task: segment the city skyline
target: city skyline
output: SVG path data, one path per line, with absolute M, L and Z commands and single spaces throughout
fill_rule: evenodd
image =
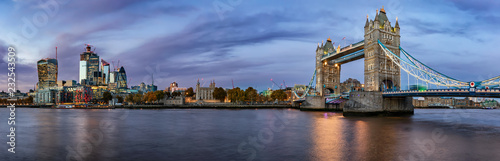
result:
M 24 92 L 33 87 L 38 80 L 30 77 L 36 73 L 36 61 L 48 57 L 55 57 L 55 46 L 59 48 L 58 54 L 59 72 L 58 80 L 78 80 L 78 58 L 86 43 L 94 45 L 101 58 L 109 62 L 120 60 L 120 64 L 127 69 L 127 77 L 133 79 L 126 84 L 133 85 L 151 82 L 151 74 L 155 75 L 155 82 L 162 89 L 175 81 L 186 87 L 195 87 L 197 78 L 203 78 L 207 81 L 215 79 L 218 86 L 230 88 L 234 79 L 235 85 L 243 88 L 252 86 L 260 91 L 272 86 L 271 78 L 278 81 L 285 80 L 288 86 L 295 84 L 307 84 L 314 71 L 314 57 L 317 44 L 329 37 L 338 45 L 346 45 L 363 39 L 363 28 L 367 15 L 373 19 L 377 9 L 381 8 L 380 2 L 368 2 L 356 5 L 355 9 L 335 8 L 341 4 L 349 6 L 357 2 L 302 2 L 290 3 L 242 1 L 241 4 L 228 4 L 224 1 L 190 2 L 152 2 L 120 1 L 118 5 L 109 5 L 105 2 L 94 1 L 86 2 L 69 1 L 65 3 L 59 3 L 60 7 L 53 17 L 49 17 L 46 25 L 38 28 L 38 33 L 23 44 L 13 44 L 18 50 L 18 63 L 16 67 L 20 90 Z M 500 42 L 500 38 L 493 36 L 500 32 L 494 28 L 499 24 L 500 14 L 494 12 L 500 7 L 500 2 L 491 1 L 475 2 L 468 1 L 438 2 L 414 2 L 386 1 L 384 6 L 390 21 L 394 21 L 398 17 L 401 28 L 402 46 L 419 59 L 435 69 L 455 78 L 466 81 L 481 80 L 500 75 L 500 70 L 492 68 L 500 57 L 492 47 Z M 8 37 L 9 33 L 21 34 L 24 16 L 30 18 L 43 9 L 36 3 L 10 1 L 0 3 L 0 8 L 14 15 L 4 14 L 2 18 L 10 23 L 2 26 L 1 48 L 6 48 L 13 43 Z M 344 65 L 342 69 L 342 81 L 350 77 L 363 81 L 363 62 L 360 60 L 353 63 Z M 218 13 L 215 5 L 228 5 L 232 10 Z M 6 65 L 6 52 L 2 52 L 2 64 Z M 142 14 L 144 8 L 153 8 L 147 11 L 157 14 Z M 2 75 L 0 82 L 5 85 L 7 75 Z M 81 8 L 74 11 L 68 8 Z

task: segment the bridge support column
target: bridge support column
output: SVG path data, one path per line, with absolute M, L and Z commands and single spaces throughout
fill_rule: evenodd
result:
M 346 102 L 343 111 L 343 116 L 408 116 L 414 114 L 414 110 L 411 97 L 401 97 L 387 98 L 383 98 L 382 92 L 351 92 L 349 97 L 349 101 Z
M 322 96 L 307 96 L 306 95 L 305 100 L 300 106 L 300 110 L 325 110 L 325 98 Z

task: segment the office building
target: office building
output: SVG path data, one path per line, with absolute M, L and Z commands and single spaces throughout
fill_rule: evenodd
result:
M 110 64 L 102 59 L 101 60 L 101 69 L 103 80 L 103 84 L 108 84 L 110 80 Z
M 50 87 L 54 87 L 57 86 L 58 67 L 58 63 L 57 59 L 47 58 L 46 59 L 42 59 L 37 62 L 38 80 L 38 89 L 42 89 Z
M 80 80 L 80 84 L 85 85 L 83 84 L 90 85 L 97 85 L 99 81 L 99 77 L 95 77 L 99 74 L 95 72 L 99 72 L 99 56 L 93 51 L 91 51 L 91 46 L 87 44 L 86 51 L 81 54 L 80 55 Z
M 117 73 L 116 77 L 116 81 L 117 85 L 116 84 L 117 89 L 126 89 L 128 88 L 127 83 L 127 78 L 126 73 L 123 66 L 122 66 Z

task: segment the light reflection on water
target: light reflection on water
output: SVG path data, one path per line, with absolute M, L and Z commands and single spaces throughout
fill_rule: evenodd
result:
M 249 143 L 249 138 L 258 138 L 259 134 L 269 128 L 271 124 L 284 125 L 281 131 L 267 131 L 271 136 L 265 135 L 269 142 L 256 141 L 258 147 L 248 144 L 243 149 L 255 151 L 255 160 L 427 160 L 492 160 L 500 157 L 500 121 L 500 110 L 416 109 L 413 117 L 343 117 L 341 113 L 323 112 L 304 112 L 296 110 L 281 110 L 277 109 L 251 110 L 178 109 L 152 110 L 132 110 L 126 109 L 104 110 L 43 109 L 18 108 L 16 115 L 16 154 L 12 155 L 7 152 L 7 144 L 4 150 L 0 150 L 0 160 L 65 160 L 70 157 L 85 160 L 244 160 L 250 158 L 250 153 L 238 153 L 238 145 L 243 142 Z M 0 109 L 0 118 L 7 120 L 8 116 L 7 109 Z M 444 141 L 438 141 L 433 136 L 436 131 L 441 132 Z M 0 124 L 0 130 L 4 131 L 5 136 L 9 127 L 6 122 Z M 283 117 L 289 120 L 289 124 L 284 124 L 283 119 L 276 112 L 285 113 Z M 7 142 L 8 137 L 0 137 L 0 142 Z

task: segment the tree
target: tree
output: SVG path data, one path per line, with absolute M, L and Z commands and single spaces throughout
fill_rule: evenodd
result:
M 123 103 L 123 97 L 119 96 L 116 97 L 118 101 L 116 102 L 120 103 Z
M 277 91 L 273 91 L 271 95 L 271 97 L 273 100 L 277 100 L 282 101 L 286 99 L 287 97 L 286 93 L 282 90 L 275 90 Z
M 164 93 L 168 99 L 169 98 L 171 97 L 171 93 L 168 91 L 164 91 Z
M 193 97 L 194 95 L 194 91 L 192 87 L 189 87 L 185 92 L 185 96 L 188 97 Z
M 105 91 L 103 94 L 103 98 L 104 102 L 108 103 L 110 99 L 111 100 L 113 98 L 110 92 L 109 91 Z
M 126 96 L 125 100 L 130 103 L 135 103 L 134 100 L 134 94 L 130 94 Z
M 147 92 L 143 97 L 144 97 L 143 100 L 148 103 L 150 103 L 157 100 L 157 98 L 155 94 L 153 93 L 155 92 L 149 91 L 151 92 Z
M 231 102 L 239 102 L 244 101 L 246 97 L 245 95 L 245 91 L 242 90 L 238 87 L 236 87 L 236 88 L 228 90 L 228 94 L 227 94 L 230 101 L 231 99 Z
M 30 96 L 29 97 L 22 99 L 22 102 L 25 104 L 32 104 L 33 102 L 33 98 L 34 97 Z
M 246 99 L 245 91 L 244 91 L 240 89 L 237 91 L 238 97 L 237 95 L 237 99 L 240 103 L 241 102 L 245 101 Z
M 236 103 L 238 96 L 238 92 L 236 92 L 240 90 L 239 87 L 237 87 L 232 89 L 231 89 L 227 91 L 227 95 L 229 100 L 234 103 L 235 101 Z
M 220 102 L 224 102 L 224 101 L 227 95 L 227 92 L 221 87 L 217 88 L 215 88 L 213 93 L 213 97 L 216 99 L 222 101 Z
M 157 102 L 165 97 L 165 93 L 161 90 L 157 91 L 155 91 L 154 94 L 155 94 L 157 99 L 156 100 Z
M 174 97 L 180 96 L 182 94 L 178 91 L 174 91 L 174 93 L 173 91 L 171 95 Z
M 257 91 L 258 90 L 256 90 L 252 87 L 248 87 L 245 91 L 245 95 L 246 101 L 248 101 L 252 102 L 257 100 L 257 95 L 258 97 Z
M 133 98 L 133 102 L 137 104 L 142 102 L 143 100 L 143 95 L 138 93 L 134 95 Z

